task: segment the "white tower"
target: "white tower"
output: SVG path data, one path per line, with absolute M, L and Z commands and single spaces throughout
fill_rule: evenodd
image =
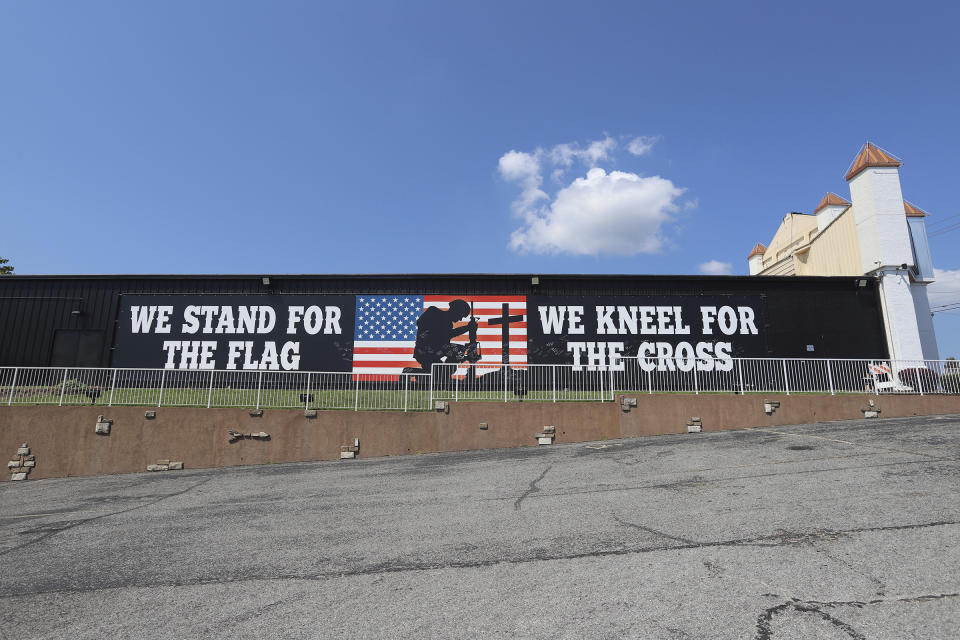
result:
M 751 276 L 756 275 L 763 269 L 762 263 L 766 248 L 763 244 L 757 243 L 749 255 L 748 258 L 749 271 Z
M 818 232 L 822 231 L 835 219 L 848 208 L 850 207 L 850 203 L 836 194 L 829 192 L 824 197 L 814 212 L 817 218 Z
M 880 282 L 881 301 L 885 318 L 890 357 L 899 360 L 937 359 L 936 346 L 925 286 L 929 282 L 914 282 L 918 271 L 901 191 L 899 176 L 900 161 L 868 141 L 858 154 L 846 176 L 849 183 L 863 273 L 877 276 Z

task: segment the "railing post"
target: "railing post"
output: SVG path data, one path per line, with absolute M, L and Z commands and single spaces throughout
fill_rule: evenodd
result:
M 507 369 L 506 365 L 501 365 L 501 369 L 503 376 L 504 403 L 508 402 L 507 391 Z
M 647 376 L 648 388 L 648 395 L 652 395 L 652 372 L 649 370 L 646 371 Z
M 738 376 L 740 388 L 741 395 L 745 395 L 745 388 L 743 380 L 742 367 L 742 361 L 741 357 L 736 359 L 737 364 Z
M 158 408 L 162 406 L 162 396 L 164 388 L 165 374 L 165 369 L 161 371 L 161 378 L 158 399 L 158 405 L 157 403 Z
M 786 359 L 782 359 L 783 370 L 786 395 L 790 395 L 790 391 L 786 363 Z
M 211 370 L 210 375 L 210 379 L 208 389 L 208 395 L 207 408 L 210 408 L 212 403 L 212 391 L 214 376 L 215 371 Z
M 63 397 L 64 397 L 66 378 L 67 380 L 68 369 L 65 368 L 63 378 L 61 391 L 59 403 L 59 407 L 63 405 Z
M 8 406 L 12 406 L 12 401 L 14 390 L 17 380 L 19 369 L 18 367 L 15 367 L 8 399 Z
M 921 367 L 915 367 L 918 387 L 920 395 L 923 396 L 924 394 L 921 377 Z
M 459 402 L 459 379 L 456 375 L 456 369 L 454 369 L 454 375 L 453 375 L 455 382 L 455 402 Z
M 260 406 L 261 395 L 262 385 L 262 381 L 263 371 L 261 370 L 258 374 L 258 382 L 256 404 L 256 409 L 259 410 Z
M 603 403 L 604 399 L 603 372 L 602 369 L 597 373 L 599 374 L 600 396 L 600 401 Z
M 832 378 L 832 374 L 830 364 L 830 359 L 826 359 L 826 366 L 828 375 L 828 379 L 830 387 L 830 391 L 831 395 L 835 395 L 834 386 Z
M 553 402 L 556 403 L 557 399 L 556 371 L 556 365 L 552 365 L 552 376 L 553 398 Z
M 111 389 L 109 399 L 108 406 L 112 407 L 112 402 L 113 402 L 116 385 L 117 369 L 113 369 L 111 384 Z
M 434 390 L 434 377 L 437 363 L 432 363 L 430 372 L 429 395 L 429 403 L 428 407 L 432 410 L 433 406 Z
M 692 372 L 693 370 L 693 376 L 695 395 L 699 395 L 699 389 L 697 371 L 697 361 L 694 357 L 694 362 Z
M 311 372 L 308 372 L 307 377 L 307 381 L 305 397 L 305 411 L 310 409 L 309 408 L 311 380 Z
M 355 381 L 355 411 L 358 411 L 359 407 L 359 374 Z
M 611 401 L 615 400 L 614 372 L 611 366 L 609 370 L 610 376 L 609 383 L 609 387 L 611 395 Z
M 404 378 L 405 382 L 404 393 L 404 412 L 407 412 L 408 402 L 409 375 L 405 375 Z

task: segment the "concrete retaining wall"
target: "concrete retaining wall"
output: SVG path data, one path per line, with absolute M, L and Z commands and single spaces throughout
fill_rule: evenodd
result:
M 187 468 L 197 468 L 332 459 L 338 458 L 341 445 L 360 439 L 360 457 L 380 456 L 535 445 L 534 434 L 546 425 L 556 426 L 557 442 L 572 442 L 666 434 L 685 433 L 687 421 L 694 416 L 702 418 L 704 431 L 863 418 L 860 408 L 873 398 L 885 417 L 960 413 L 960 396 L 836 396 L 822 395 L 764 396 L 658 394 L 636 396 L 639 407 L 624 411 L 618 403 L 514 403 L 478 402 L 450 403 L 448 413 L 320 411 L 315 418 L 307 418 L 301 410 L 265 410 L 262 417 L 253 417 L 246 409 L 158 408 L 154 419 L 145 418 L 145 407 L 58 407 L 28 406 L 0 407 L 0 458 L 12 459 L 20 443 L 28 443 L 37 461 L 29 479 L 138 472 L 160 459 L 182 460 Z M 229 443 L 228 429 L 246 433 L 264 431 L 271 435 L 269 441 L 245 440 Z M 94 426 L 100 413 L 114 421 L 110 435 L 95 435 Z M 780 407 L 770 416 L 763 411 L 764 400 L 780 401 Z M 481 421 L 488 424 L 486 431 L 479 428 Z

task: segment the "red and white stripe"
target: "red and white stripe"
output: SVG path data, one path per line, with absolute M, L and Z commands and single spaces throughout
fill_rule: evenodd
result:
M 477 376 L 498 370 L 502 362 L 502 325 L 489 325 L 489 319 L 502 315 L 502 303 L 509 303 L 509 315 L 522 315 L 526 319 L 509 325 L 509 357 L 511 366 L 525 369 L 527 362 L 526 296 L 424 295 L 424 309 L 433 306 L 445 310 L 453 300 L 460 299 L 473 304 L 473 316 L 477 318 L 478 324 L 477 338 L 481 349 L 481 359 L 476 366 Z M 421 366 L 413 357 L 415 341 L 411 340 L 392 341 L 354 341 L 353 371 L 357 380 L 380 380 L 387 376 L 397 376 L 407 367 L 417 368 Z M 470 340 L 467 333 L 452 338 L 453 343 L 464 344 Z M 467 364 L 458 367 L 456 375 L 463 376 L 467 370 Z M 453 324 L 455 328 L 465 326 L 470 318 Z

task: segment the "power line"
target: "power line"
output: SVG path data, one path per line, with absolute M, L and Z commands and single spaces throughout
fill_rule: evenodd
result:
M 950 220 L 960 217 L 960 214 L 955 214 L 934 222 L 928 225 L 928 229 L 934 227 L 941 225 Z
M 928 233 L 928 237 L 935 237 L 960 229 L 960 223 L 956 223 L 951 226 L 933 231 L 932 233 Z

